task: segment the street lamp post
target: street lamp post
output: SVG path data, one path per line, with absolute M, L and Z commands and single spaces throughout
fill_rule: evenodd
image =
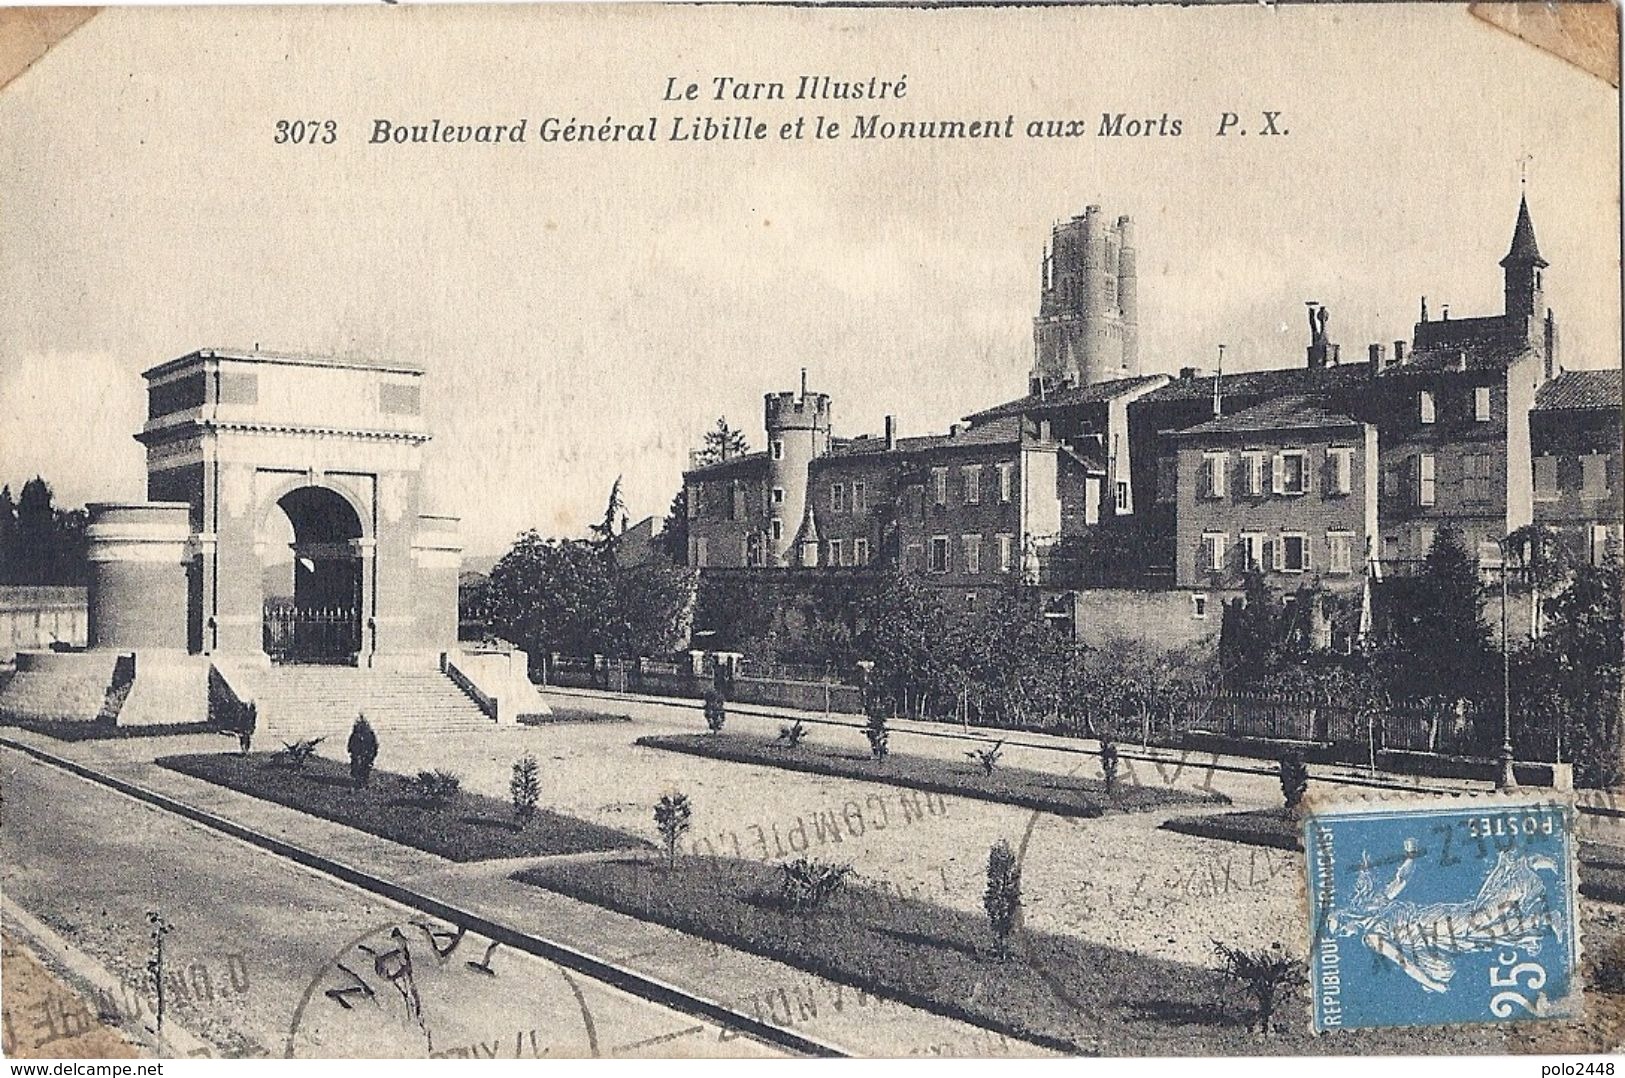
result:
M 1513 749 L 1511 738 L 1510 705 L 1510 656 L 1508 638 L 1508 581 L 1507 576 L 1510 566 L 1510 553 L 1508 541 L 1503 539 L 1499 541 L 1501 555 L 1500 576 L 1503 695 L 1503 739 L 1499 754 L 1499 770 L 1496 787 L 1503 790 L 1514 789 L 1517 785 L 1513 762 Z

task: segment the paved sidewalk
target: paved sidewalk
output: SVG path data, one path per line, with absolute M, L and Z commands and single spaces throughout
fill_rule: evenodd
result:
M 872 998 L 777 962 L 741 952 L 511 880 L 517 861 L 459 864 L 160 767 L 151 761 L 159 755 L 227 749 L 224 739 L 209 735 L 69 743 L 21 730 L 6 729 L 6 738 L 140 787 L 514 929 L 533 934 L 659 980 L 677 988 L 857 1055 L 1046 1055 L 1045 1050 L 912 1007 Z

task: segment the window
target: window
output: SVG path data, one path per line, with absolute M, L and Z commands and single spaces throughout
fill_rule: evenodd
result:
M 1550 455 L 1536 457 L 1534 461 L 1534 494 L 1537 499 L 1544 500 L 1555 499 L 1558 495 L 1558 458 Z
M 961 537 L 964 556 L 965 571 L 972 574 L 980 573 L 980 549 L 981 539 L 980 535 L 965 535 Z
M 783 539 L 783 520 L 776 518 L 771 520 L 770 528 L 771 538 L 775 541 L 779 541 Z
M 1605 497 L 1608 493 L 1607 470 L 1607 458 L 1599 454 L 1589 454 L 1580 457 L 1582 481 L 1581 490 L 1581 497 L 1585 499 L 1596 499 Z
M 1502 566 L 1502 555 L 1500 545 L 1495 539 L 1484 539 L 1479 542 L 1477 554 L 1479 567 L 1483 569 L 1491 568 L 1498 569 Z
M 1243 569 L 1248 570 L 1262 570 L 1264 566 L 1264 554 L 1263 550 L 1264 536 L 1260 533 L 1253 533 L 1243 532 L 1240 537 L 1240 543 L 1243 553 Z
M 1263 452 L 1255 451 L 1246 451 L 1242 454 L 1245 477 L 1245 487 L 1247 495 L 1255 497 L 1260 496 L 1264 493 L 1263 482 L 1264 461 L 1266 456 Z
M 1433 392 L 1424 390 L 1418 393 L 1417 402 L 1419 422 L 1423 424 L 1433 424 L 1436 419 L 1436 412 Z
M 783 505 L 785 490 L 781 487 L 773 487 L 771 493 L 771 504 L 776 505 Z
M 1382 498 L 1391 505 L 1400 499 L 1402 490 L 1402 474 L 1399 467 L 1395 466 L 1384 469 L 1382 479 Z
M 1383 537 L 1383 560 L 1388 561 L 1397 561 L 1400 555 L 1400 540 L 1398 535 L 1388 535 Z
M 1489 386 L 1483 386 L 1474 388 L 1474 417 L 1476 422 L 1488 422 L 1492 419 L 1491 391 Z
M 1009 534 L 1001 534 L 996 537 L 997 546 L 998 572 L 1008 572 L 1012 569 L 1013 536 Z
M 1435 458 L 1433 454 L 1420 454 L 1414 458 L 1415 478 L 1415 503 L 1419 508 L 1435 505 Z
M 1085 478 L 1085 491 L 1084 510 L 1085 524 L 1091 526 L 1099 523 L 1102 491 L 1100 479 L 1092 476 Z
M 782 440 L 776 439 L 770 442 L 770 455 L 772 460 L 779 461 L 784 459 L 784 444 Z
M 1301 533 L 1282 533 L 1277 550 L 1277 568 L 1284 572 L 1295 573 L 1304 572 L 1309 566 L 1307 538 Z
M 1207 497 L 1216 499 L 1224 497 L 1226 490 L 1226 467 L 1228 454 L 1221 452 L 1203 453 L 1204 474 L 1206 478 L 1204 489 Z
M 938 467 L 932 469 L 933 494 L 933 503 L 938 506 L 945 506 L 946 502 L 947 482 L 947 468 Z
M 692 520 L 697 518 L 700 514 L 702 495 L 702 487 L 698 484 L 693 484 L 687 487 L 686 504 L 686 511 L 688 519 Z
M 1012 500 L 1013 484 L 1013 462 L 1004 462 L 996 465 L 998 477 L 999 501 L 1003 504 L 1007 504 Z
M 1352 469 L 1353 449 L 1349 447 L 1333 447 L 1328 452 L 1332 475 L 1331 480 L 1332 493 L 1342 495 L 1350 494 L 1352 487 Z
M 1419 560 L 1427 557 L 1432 549 L 1435 537 L 1435 528 L 1431 526 L 1422 526 L 1418 532 L 1418 548 L 1416 555 Z
M 1302 450 L 1285 450 L 1275 455 L 1272 479 L 1274 494 L 1295 495 L 1306 493 L 1310 488 L 1307 453 Z
M 851 486 L 851 509 L 853 513 L 863 513 L 867 511 L 866 482 L 853 482 Z
M 965 504 L 980 504 L 980 478 L 982 469 L 981 465 L 967 465 L 962 468 L 963 484 L 963 495 Z
M 828 543 L 828 566 L 840 566 L 844 564 L 844 542 L 840 539 L 830 539 Z
M 1602 565 L 1619 558 L 1625 533 L 1621 525 L 1614 524 L 1594 523 L 1590 529 L 1590 560 L 1593 565 Z
M 1337 574 L 1346 574 L 1352 572 L 1352 555 L 1353 533 L 1345 531 L 1328 532 L 1328 571 Z
M 707 568 L 708 562 L 707 540 L 703 537 L 699 537 L 695 539 L 695 556 L 694 563 L 697 568 Z
M 1462 457 L 1463 474 L 1462 491 L 1465 500 L 1489 500 L 1492 494 L 1492 457 L 1488 454 L 1467 454 Z
M 948 547 L 949 541 L 946 536 L 935 536 L 930 539 L 928 570 L 935 573 L 944 573 L 948 571 Z
M 1227 534 L 1215 532 L 1205 532 L 1202 537 L 1203 549 L 1203 570 L 1213 572 L 1221 572 L 1224 568 L 1225 553 L 1227 544 Z
M 1192 602 L 1192 617 L 1196 620 L 1205 620 L 1207 616 L 1207 605 L 1208 597 L 1204 594 L 1194 594 L 1191 596 Z
M 733 521 L 740 521 L 745 518 L 746 502 L 743 489 L 739 483 L 735 482 L 729 487 L 729 519 Z
M 830 507 L 832 512 L 837 513 L 845 512 L 845 500 L 844 496 L 845 490 L 844 485 L 840 483 L 833 483 L 830 489 Z
M 1126 513 L 1129 508 L 1129 482 L 1122 480 L 1117 480 L 1115 486 L 1115 508 L 1117 512 Z
M 853 543 L 853 564 L 863 566 L 869 564 L 869 542 L 867 538 L 854 538 Z

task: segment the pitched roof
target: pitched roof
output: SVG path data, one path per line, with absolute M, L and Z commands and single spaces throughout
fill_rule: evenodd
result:
M 1549 265 L 1540 254 L 1527 204 L 1526 197 L 1521 197 L 1514 233 L 1509 251 L 1500 264 L 1503 268 L 1515 264 L 1531 263 L 1540 267 Z
M 766 461 L 768 454 L 764 451 L 755 451 L 687 469 L 684 475 L 724 475 L 731 471 L 750 471 L 757 465 Z
M 1622 405 L 1621 371 L 1616 369 L 1566 371 L 1542 385 L 1536 393 L 1535 410 L 1598 409 L 1620 409 Z
M 1086 404 L 1104 402 L 1162 379 L 1164 375 L 1153 374 L 1111 380 L 1084 386 L 1067 387 L 1042 394 L 1033 394 L 997 405 L 965 417 L 971 423 L 981 423 L 1004 416 L 1054 410 Z
M 1369 367 L 1364 361 L 1319 368 L 1298 367 L 1241 372 L 1223 375 L 1221 379 L 1221 397 L 1272 397 L 1285 394 L 1322 391 L 1341 388 L 1370 378 Z M 1212 399 L 1214 377 L 1199 375 L 1191 378 L 1178 378 L 1142 396 L 1136 404 Z
M 1303 394 L 1290 394 L 1269 400 L 1234 414 L 1220 417 L 1174 433 L 1178 437 L 1225 433 L 1262 432 L 1276 430 L 1298 430 L 1358 426 L 1359 421 L 1345 414 L 1328 410 L 1318 398 Z
M 1022 427 L 1020 414 L 1002 416 L 961 429 L 957 435 L 945 433 L 896 439 L 895 452 L 907 453 L 935 449 L 968 446 L 1010 444 L 1020 442 Z M 835 441 L 828 455 L 838 457 L 882 453 L 887 451 L 885 439 L 870 436 L 855 439 Z
M 1504 367 L 1531 350 L 1527 323 L 1521 319 L 1499 315 L 1415 323 L 1413 330 L 1413 349 L 1406 362 L 1384 373 L 1402 373 L 1411 368 L 1430 370 L 1448 369 L 1460 365 L 1468 369 L 1491 369 Z

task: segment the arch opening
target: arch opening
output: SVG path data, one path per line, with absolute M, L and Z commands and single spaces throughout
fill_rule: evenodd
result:
M 353 506 L 340 494 L 324 487 L 307 486 L 290 491 L 276 502 L 279 512 L 270 513 L 260 537 L 264 599 L 264 649 L 275 663 L 355 664 L 362 645 L 363 565 L 361 554 L 362 523 Z

